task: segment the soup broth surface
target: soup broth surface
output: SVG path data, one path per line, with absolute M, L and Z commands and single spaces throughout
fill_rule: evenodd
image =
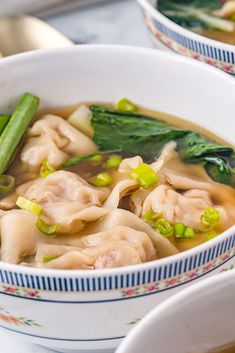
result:
M 233 147 L 204 129 L 192 123 L 165 113 L 152 111 L 139 107 L 136 113 L 120 112 L 113 104 L 103 104 L 94 106 L 91 102 L 77 106 L 42 110 L 37 114 L 20 145 L 7 173 L 15 178 L 16 186 L 14 191 L 0 199 L 1 234 L 2 240 L 2 261 L 41 267 L 69 269 L 89 269 L 124 266 L 154 260 L 190 249 L 214 238 L 235 224 L 235 189 L 226 179 L 225 183 L 214 181 L 206 168 L 208 164 L 218 172 L 217 163 L 230 163 L 230 153 L 226 155 Z M 222 154 L 210 155 L 208 160 L 203 156 L 199 159 L 185 162 L 182 158 L 186 149 L 194 145 L 201 138 L 205 138 L 205 148 L 223 150 Z M 194 142 L 180 150 L 185 137 L 195 133 L 197 137 Z M 146 154 L 146 147 L 153 132 L 149 151 L 150 155 Z M 167 134 L 183 136 L 168 139 Z M 119 146 L 126 142 L 128 151 Z M 9 227 L 13 223 L 17 225 L 13 230 Z M 137 143 L 140 136 L 145 142 Z M 24 234 L 30 234 L 29 238 L 24 239 Z M 39 213 L 35 214 L 35 209 L 40 209 Z M 109 147 L 100 149 L 100 145 Z M 11 238 L 11 232 L 17 233 Z M 96 118 L 99 122 L 96 126 Z

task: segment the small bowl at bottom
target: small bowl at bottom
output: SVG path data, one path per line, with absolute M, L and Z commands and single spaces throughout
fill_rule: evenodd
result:
M 145 352 L 152 353 L 199 353 L 216 352 L 219 348 L 235 344 L 235 332 L 234 328 L 235 320 L 235 269 L 226 273 L 218 275 L 203 281 L 192 286 L 175 295 L 160 305 L 148 314 L 131 332 L 123 342 L 116 353 L 141 353 Z

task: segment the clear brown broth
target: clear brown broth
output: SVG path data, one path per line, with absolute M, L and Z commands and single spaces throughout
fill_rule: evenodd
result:
M 154 111 L 143 108 L 139 108 L 138 113 L 147 115 L 179 127 L 196 131 L 204 135 L 213 140 L 228 145 L 228 143 L 209 131 L 193 123 L 173 115 L 157 111 Z M 175 159 L 168 162 L 167 167 L 177 173 L 186 175 L 202 181 L 212 181 L 209 177 L 202 166 L 182 163 L 179 159 Z M 88 179 L 93 175 L 95 175 L 102 170 L 102 166 L 93 166 L 88 162 L 84 162 L 80 164 L 67 169 L 82 176 L 83 178 Z M 203 233 L 198 233 L 195 239 L 191 240 L 190 239 L 184 240 L 182 239 L 177 241 L 173 240 L 172 241 L 180 251 L 184 251 L 205 242 L 207 234 Z M 218 191 L 213 194 L 212 201 L 220 203 L 220 195 L 226 193 L 227 197 L 227 202 L 231 203 L 235 206 L 235 189 L 225 185 L 217 184 L 217 185 Z M 71 107 L 55 108 L 47 108 L 42 110 L 37 114 L 36 119 L 37 121 L 43 114 L 55 114 L 64 118 L 67 119 L 72 112 L 78 107 L 76 106 L 69 106 Z M 15 161 L 10 169 L 9 173 L 15 176 L 18 184 L 22 184 L 22 176 L 15 173 L 18 157 Z M 118 206 L 125 209 L 130 209 L 129 197 L 125 197 Z M 27 176 L 27 181 L 37 178 L 37 174 L 34 175 L 32 170 L 32 175 Z M 235 207 L 231 212 L 231 216 L 235 221 Z M 221 232 L 233 224 L 229 224 L 226 228 L 221 228 L 217 230 Z M 105 103 L 104 105 L 112 108 L 113 106 Z M 92 103 L 87 103 L 85 104 L 89 105 Z
M 196 29 L 193 31 L 204 36 L 211 39 L 216 40 L 220 42 L 226 43 L 228 44 L 235 45 L 235 31 L 234 31 L 230 33 L 220 31 L 213 29 Z

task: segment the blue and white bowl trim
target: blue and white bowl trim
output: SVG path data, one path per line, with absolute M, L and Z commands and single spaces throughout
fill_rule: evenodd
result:
M 157 20 L 153 18 L 153 21 L 156 28 L 162 33 L 169 38 L 188 49 L 205 56 L 218 60 L 226 62 L 226 63 L 235 64 L 235 50 L 234 48 L 234 52 L 220 49 L 195 40 L 193 40 L 174 31 Z
M 207 246 L 205 244 L 180 254 L 163 259 L 150 262 L 136 266 L 130 266 L 127 268 L 114 269 L 109 271 L 103 271 L 103 276 L 99 270 L 99 275 L 96 274 L 96 270 L 92 271 L 76 271 L 40 270 L 32 268 L 20 266 L 5 264 L 0 265 L 0 281 L 5 284 L 26 288 L 30 288 L 47 291 L 80 292 L 90 292 L 114 290 L 146 285 L 158 281 L 163 281 L 199 268 L 229 253 L 229 255 L 216 264 L 212 265 L 205 273 L 210 271 L 222 264 L 235 255 L 235 233 L 221 241 L 219 237 L 212 241 L 213 246 Z M 1 268 L 7 266 L 17 268 L 16 272 L 8 269 Z M 201 247 L 206 249 L 202 251 L 195 251 Z M 192 255 L 188 256 L 191 251 Z

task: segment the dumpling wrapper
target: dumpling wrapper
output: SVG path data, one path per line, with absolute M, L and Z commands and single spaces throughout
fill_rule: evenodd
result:
M 2 218 L 0 223 L 1 237 L 1 260 L 5 262 L 16 264 L 20 263 L 24 257 L 33 255 L 35 251 L 37 244 L 40 240 L 42 236 L 35 224 L 36 224 L 37 218 L 31 213 L 27 211 L 21 210 L 13 210 L 6 213 Z
M 137 264 L 156 259 L 156 251 L 151 240 L 147 234 L 143 232 L 137 231 L 131 228 L 122 226 L 118 226 L 111 229 L 79 238 L 79 248 L 77 249 L 69 247 L 51 245 L 43 248 L 48 250 L 51 246 L 51 255 L 55 256 L 56 252 L 70 250 L 59 257 L 47 263 L 38 262 L 36 266 L 53 268 L 72 269 L 111 268 Z M 42 252 L 40 252 L 40 259 L 42 256 Z M 47 251 L 47 256 L 50 254 Z
M 57 231 L 58 233 L 73 234 L 77 233 L 84 228 L 87 222 L 93 222 L 103 217 L 108 213 L 107 209 L 91 205 L 87 206 L 79 202 L 66 202 L 57 202 L 49 203 L 43 207 L 43 212 L 40 218 L 47 224 L 59 224 Z
M 93 153 L 97 151 L 97 147 L 91 139 L 72 126 L 62 118 L 55 115 L 49 114 L 44 116 L 39 120 L 35 122 L 31 128 L 29 128 L 26 142 L 22 150 L 20 157 L 22 161 L 31 166 L 40 167 L 44 160 L 48 160 L 53 166 L 58 167 L 71 156 Z
M 64 170 L 59 170 L 49 175 L 44 179 L 38 179 L 31 183 L 24 184 L 18 187 L 16 191 L 18 195 L 23 196 L 28 199 L 36 202 L 40 204 L 55 202 L 60 201 L 76 201 L 80 202 L 84 204 L 92 203 L 94 205 L 101 205 L 108 196 L 110 192 L 108 188 L 97 188 L 90 185 L 82 178 L 75 174 Z
M 126 210 L 121 209 L 117 209 L 109 212 L 108 214 L 98 221 L 93 223 L 88 224 L 78 235 L 81 237 L 91 234 L 94 234 L 99 232 L 108 231 L 118 226 L 123 226 L 131 228 L 137 231 L 143 232 L 149 236 L 153 243 L 156 249 L 157 253 L 157 258 L 161 258 L 176 254 L 179 252 L 175 246 L 166 238 L 160 234 L 154 231 L 152 227 L 143 220 L 138 217 L 134 214 Z M 75 246 L 80 246 L 80 240 L 78 236 L 70 235 L 72 236 L 60 236 L 53 240 L 54 243 L 59 244 L 63 244 Z

